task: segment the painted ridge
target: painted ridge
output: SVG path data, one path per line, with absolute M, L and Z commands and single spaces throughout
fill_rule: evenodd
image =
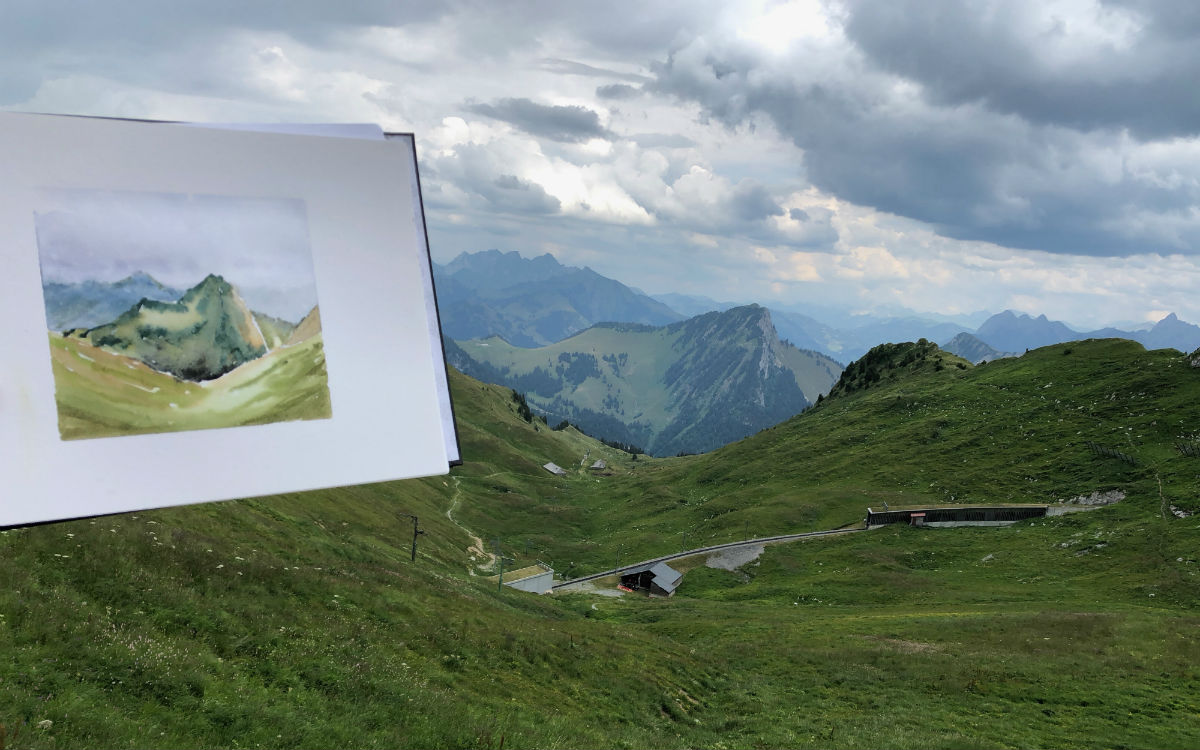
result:
M 860 527 L 809 532 L 765 537 L 698 548 L 650 559 L 589 575 L 576 578 L 553 585 L 552 590 L 556 590 L 580 583 L 631 570 L 642 566 L 720 550 L 777 542 L 784 542 L 817 537 L 848 534 L 867 530 Z

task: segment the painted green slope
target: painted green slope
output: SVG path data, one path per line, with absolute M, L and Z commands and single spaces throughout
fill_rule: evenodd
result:
M 752 306 L 706 315 L 660 328 L 626 324 L 601 324 L 557 343 L 531 350 L 513 346 L 496 337 L 459 343 L 460 351 L 451 350 L 451 360 L 480 377 L 505 384 L 525 392 L 531 404 L 553 422 L 565 418 L 593 434 L 636 445 L 655 455 L 706 451 L 745 436 L 799 412 L 832 384 L 839 370 L 835 362 L 813 352 L 803 352 L 779 341 L 765 309 Z
M 224 427 L 285 421 L 328 418 L 331 412 L 321 334 L 289 348 L 275 350 L 215 380 L 195 384 L 152 369 L 137 360 L 94 347 L 84 341 L 51 333 L 49 337 L 55 384 L 60 433 L 64 440 Z

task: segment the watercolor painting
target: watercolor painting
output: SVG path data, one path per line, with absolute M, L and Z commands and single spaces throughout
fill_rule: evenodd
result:
M 331 418 L 331 410 L 320 316 L 305 205 L 301 200 L 110 191 L 46 189 L 34 216 L 61 439 L 70 440 Z

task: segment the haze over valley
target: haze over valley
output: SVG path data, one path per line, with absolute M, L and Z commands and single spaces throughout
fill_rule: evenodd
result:
M 1094 338 L 1124 338 L 1153 349 L 1173 348 L 1186 353 L 1200 348 L 1200 327 L 1169 314 L 1153 325 L 1127 331 L 1112 327 L 1081 332 L 1044 316 L 1008 311 L 978 314 L 980 326 L 916 315 L 878 317 L 795 303 L 784 309 L 732 305 L 678 295 L 661 295 L 657 300 L 592 270 L 566 267 L 547 254 L 531 259 L 514 252 L 487 251 L 460 255 L 451 264 L 434 266 L 448 362 L 469 375 L 516 389 L 552 425 L 565 419 L 589 434 L 657 455 L 704 452 L 747 436 L 806 409 L 828 393 L 845 366 L 880 344 L 930 340 L 973 363 L 1010 357 L 1047 345 Z

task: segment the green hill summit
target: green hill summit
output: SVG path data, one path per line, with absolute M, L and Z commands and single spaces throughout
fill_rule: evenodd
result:
M 912 374 L 928 371 L 940 372 L 948 369 L 961 371 L 970 367 L 971 363 L 957 355 L 940 349 L 937 345 L 922 338 L 918 342 L 888 343 L 878 345 L 844 369 L 829 393 L 830 397 L 841 396 L 870 388 L 878 384 L 894 381 Z
M 176 302 L 161 302 L 143 298 L 111 323 L 72 334 L 104 349 L 140 360 L 153 368 L 185 380 L 201 381 L 214 379 L 266 353 L 268 348 L 251 312 L 235 288 L 222 277 L 211 274 L 189 290 Z

